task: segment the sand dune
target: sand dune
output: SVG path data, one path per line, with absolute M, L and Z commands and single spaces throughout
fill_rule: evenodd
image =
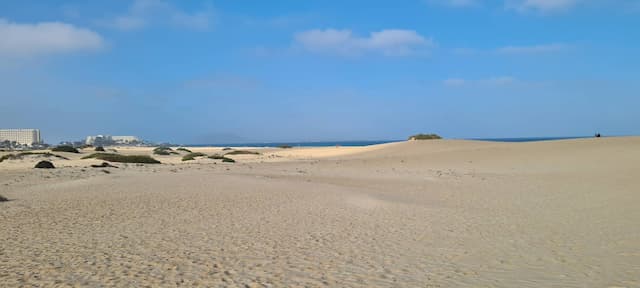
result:
M 119 168 L 88 168 L 100 160 L 80 160 L 84 154 L 60 153 L 71 160 L 51 159 L 59 169 L 45 170 L 30 169 L 38 159 L 11 160 L 0 163 L 0 194 L 13 200 L 0 205 L 0 286 L 172 287 L 176 286 L 257 287 L 640 287 L 640 137 L 627 137 L 523 143 L 502 143 L 454 140 L 413 141 L 372 146 L 277 149 L 258 149 L 261 155 L 234 155 L 235 165 L 207 159 L 183 162 L 179 156 L 154 156 L 164 164 L 154 165 L 117 164 Z M 120 154 L 151 154 L 151 148 L 119 148 Z M 208 154 L 222 153 L 221 148 L 191 148 Z

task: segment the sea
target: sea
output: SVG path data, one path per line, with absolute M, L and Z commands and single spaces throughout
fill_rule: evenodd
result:
M 311 142 L 264 142 L 242 143 L 225 143 L 207 144 L 185 145 L 191 147 L 278 147 L 282 146 L 301 147 L 320 147 L 343 146 L 349 147 L 350 146 L 365 146 L 403 141 L 405 140 L 370 140 L 368 141 L 333 141 Z M 467 138 L 462 140 L 492 141 L 495 142 L 524 142 L 547 141 L 572 139 L 589 138 L 594 136 L 574 136 L 570 137 L 526 137 L 504 138 Z

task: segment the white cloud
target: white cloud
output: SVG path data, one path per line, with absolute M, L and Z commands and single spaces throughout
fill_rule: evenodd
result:
M 496 49 L 497 52 L 501 54 L 539 54 L 544 53 L 559 52 L 567 50 L 569 46 L 565 44 L 560 44 L 557 43 L 553 44 L 546 44 L 526 46 L 507 46 Z
M 512 0 L 506 2 L 505 7 L 515 9 L 521 11 L 533 10 L 543 12 L 553 12 L 566 10 L 571 8 L 577 5 L 582 0 Z
M 400 56 L 410 54 L 420 48 L 430 47 L 434 45 L 433 40 L 425 37 L 412 30 L 388 29 L 370 33 L 368 37 L 359 37 L 353 34 L 351 30 L 347 30 L 325 29 L 326 30 L 315 29 L 297 33 L 294 38 L 296 43 L 300 45 L 308 51 L 317 52 L 337 53 L 343 55 L 357 55 L 368 52 L 377 52 L 386 55 L 393 55 Z
M 162 0 L 135 0 L 124 15 L 117 16 L 110 19 L 98 21 L 101 25 L 122 30 L 139 30 L 154 24 L 161 25 L 167 25 L 186 28 L 203 30 L 209 28 L 212 14 L 209 8 L 204 10 L 191 13 L 181 10 L 167 2 Z
M 10 22 L 5 19 L 0 18 L 0 55 L 23 56 L 33 56 L 64 53 L 79 51 L 92 51 L 100 49 L 104 46 L 104 41 L 102 37 L 95 32 L 88 29 L 80 28 L 73 25 L 59 22 L 43 22 L 32 24 L 25 24 Z

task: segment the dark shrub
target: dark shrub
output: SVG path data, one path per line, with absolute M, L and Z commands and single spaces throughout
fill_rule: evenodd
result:
M 182 158 L 182 161 L 188 161 L 193 160 L 197 157 L 200 157 L 207 156 L 206 154 L 198 152 L 193 152 L 186 155 Z
M 224 156 L 217 154 L 212 155 L 207 157 L 211 159 L 215 159 L 219 160 L 225 158 Z
M 94 151 L 101 152 L 105 152 L 105 149 L 101 146 L 99 146 L 95 148 Z
M 442 137 L 436 134 L 417 134 L 409 137 L 408 140 L 427 140 L 438 139 L 442 139 Z
M 171 153 L 169 151 L 165 150 L 157 150 L 159 151 L 154 151 L 153 154 L 157 155 L 161 155 L 165 156 L 167 155 L 171 155 Z
M 134 163 L 155 164 L 160 164 L 161 162 L 149 156 L 145 155 L 123 155 L 107 153 L 95 153 L 81 158 L 84 159 L 88 159 L 92 158 L 111 162 L 128 163 Z
M 177 152 L 173 151 L 173 149 L 169 147 L 164 147 L 158 147 L 153 150 L 153 154 L 158 155 L 165 155 L 178 154 Z
M 51 162 L 47 161 L 46 161 L 41 161 L 37 163 L 34 168 L 45 169 L 52 169 L 56 167 Z
M 192 151 L 186 148 L 181 147 L 176 149 L 177 151 L 181 151 L 189 153 L 192 153 Z
M 64 152 L 75 153 L 79 153 L 79 151 L 75 148 L 71 146 L 63 145 L 62 146 L 58 146 L 51 149 L 51 151 L 56 152 Z
M 244 154 L 253 155 L 257 155 L 261 154 L 259 152 L 244 150 L 236 150 L 227 153 L 224 155 L 240 155 Z
M 0 195 L 0 202 L 4 202 L 8 201 L 8 198 L 4 197 L 5 196 Z
M 94 168 L 104 168 L 108 167 L 117 168 L 119 167 L 112 165 L 107 162 L 103 162 L 102 164 L 94 165 L 96 164 L 90 165 L 90 166 Z
M 2 162 L 6 160 L 9 160 L 20 159 L 22 158 L 17 155 L 13 154 L 7 154 L 1 157 L 0 158 L 0 162 Z
M 223 151 L 232 150 L 232 148 L 228 147 L 226 147 L 222 149 Z
M 287 149 L 294 148 L 290 145 L 282 145 L 278 146 L 278 148 Z
M 222 162 L 234 162 L 236 161 L 232 159 L 218 154 L 215 154 L 207 157 L 210 159 L 218 160 L 222 160 Z

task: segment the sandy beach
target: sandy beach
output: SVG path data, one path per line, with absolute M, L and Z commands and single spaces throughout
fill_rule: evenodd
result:
M 0 287 L 438 287 L 640 287 L 640 136 L 516 143 L 451 140 L 412 141 L 361 147 L 330 147 L 285 149 L 255 148 L 259 155 L 233 155 L 234 164 L 205 158 L 182 162 L 181 155 L 152 156 L 152 148 L 114 147 L 124 155 L 150 155 L 164 163 L 143 165 L 112 163 L 119 168 L 90 168 L 104 161 L 79 158 L 94 152 L 86 148 L 81 154 L 54 152 L 70 159 L 51 158 L 57 169 L 32 169 L 41 158 L 33 156 L 0 162 L 0 194 L 11 200 L 0 204 Z M 189 148 L 209 155 L 223 152 L 221 148 Z

